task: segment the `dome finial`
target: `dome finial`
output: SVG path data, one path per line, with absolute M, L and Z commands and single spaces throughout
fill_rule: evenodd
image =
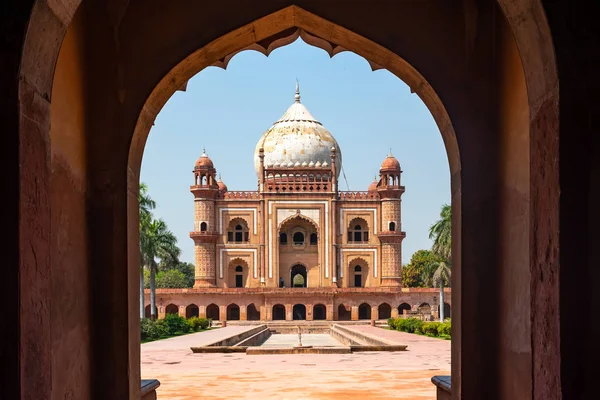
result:
M 201 154 L 206 155 L 205 147 L 203 145 L 203 153 Z
M 388 157 L 393 157 L 392 150 L 391 146 L 390 149 Z
M 298 79 L 296 77 L 296 85 L 295 98 L 295 102 L 300 102 L 300 98 L 299 85 Z

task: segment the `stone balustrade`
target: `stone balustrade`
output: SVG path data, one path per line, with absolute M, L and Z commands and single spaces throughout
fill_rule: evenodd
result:
M 377 192 L 357 191 L 340 191 L 338 195 L 339 200 L 348 201 L 357 201 L 374 200 L 378 200 L 381 198 Z

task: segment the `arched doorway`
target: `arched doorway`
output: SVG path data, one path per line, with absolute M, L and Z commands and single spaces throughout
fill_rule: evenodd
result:
M 322 304 L 315 304 L 313 308 L 313 320 L 326 320 L 326 306 Z
M 293 320 L 306 320 L 306 306 L 302 304 L 297 304 L 293 306 Z
M 212 320 L 216 321 L 220 320 L 220 311 L 219 307 L 215 304 L 210 304 L 206 309 L 206 317 Z
M 165 315 L 170 314 L 178 314 L 178 306 L 174 304 L 170 304 L 165 307 Z
M 194 304 L 191 304 L 186 307 L 186 318 L 198 317 L 199 315 L 199 308 L 198 306 Z
M 145 318 L 151 318 L 151 305 L 147 304 L 149 305 L 146 305 L 144 310 L 145 312 Z
M 252 321 L 256 321 L 260 320 L 260 312 L 253 303 L 247 306 L 247 320 Z
M 358 319 L 360 320 L 371 319 L 371 307 L 370 305 L 366 303 L 362 303 L 359 307 L 358 312 Z
M 383 303 L 379 305 L 378 310 L 378 318 L 381 319 L 387 319 L 391 318 L 391 307 L 388 303 Z
M 427 303 L 422 303 L 418 308 L 419 313 L 423 315 L 425 317 L 429 317 L 431 314 L 431 306 Z
M 338 307 L 338 314 L 337 319 L 340 321 L 350 321 L 351 319 L 351 310 L 350 306 L 347 306 L 341 303 Z
M 290 277 L 292 283 L 292 287 L 307 287 L 307 271 L 306 267 L 300 264 L 295 264 L 291 269 Z
M 402 316 L 404 314 L 404 310 L 406 310 L 408 312 L 410 312 L 412 308 L 408 303 L 401 303 L 398 307 L 398 312 L 399 316 Z
M 280 304 L 277 304 L 272 307 L 272 320 L 285 320 L 286 318 L 286 313 L 285 306 Z
M 363 286 L 362 273 L 362 267 L 358 265 L 354 267 L 354 287 L 361 287 Z
M 238 305 L 236 304 L 231 304 L 227 306 L 227 312 L 226 316 L 228 321 L 231 321 L 240 320 L 240 309 Z
M 237 288 L 241 288 L 244 286 L 243 279 L 243 267 L 240 265 L 239 265 L 235 267 L 235 287 Z

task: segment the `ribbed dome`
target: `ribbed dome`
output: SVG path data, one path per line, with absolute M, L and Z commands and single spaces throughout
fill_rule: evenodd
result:
M 228 190 L 227 186 L 225 184 L 221 179 L 221 177 L 220 176 L 217 183 L 218 187 L 218 190 L 222 192 L 227 192 Z
M 377 181 L 376 177 L 373 182 L 370 184 L 368 188 L 368 192 L 373 192 L 377 190 L 378 179 Z
M 262 146 L 264 150 L 264 162 L 266 167 L 286 165 L 291 167 L 296 166 L 324 166 L 331 165 L 331 148 L 336 147 L 336 170 L 338 177 L 341 170 L 342 158 L 339 146 L 332 134 L 317 121 L 300 101 L 299 89 L 297 84 L 296 88 L 295 101 L 282 116 L 261 138 L 258 142 L 255 151 L 254 159 L 257 176 L 260 176 L 259 171 L 260 167 L 259 150 Z
M 204 149 L 203 148 L 203 152 L 199 159 L 196 161 L 195 166 L 197 168 L 214 168 L 214 165 L 212 161 L 206 154 Z
M 397 171 L 399 172 L 401 168 L 399 161 L 390 153 L 384 160 L 381 166 L 380 170 L 383 171 Z

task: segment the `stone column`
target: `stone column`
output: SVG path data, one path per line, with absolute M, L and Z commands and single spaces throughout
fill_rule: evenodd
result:
M 379 318 L 378 307 L 376 306 L 372 306 L 371 311 L 371 320 L 378 320 Z
M 165 307 L 163 306 L 157 306 L 158 316 L 157 314 L 157 319 L 164 319 L 165 317 Z
M 332 303 L 330 304 L 326 304 L 326 320 L 332 321 L 337 319 L 337 312 L 335 309 L 333 304 Z
M 293 305 L 287 304 L 285 305 L 286 309 L 286 320 L 288 321 L 293 320 Z
M 200 305 L 199 308 L 199 317 L 202 318 L 206 318 L 206 306 L 202 305 Z
M 306 305 L 306 320 L 308 321 L 312 321 L 314 318 L 313 314 L 314 308 L 312 305 Z
M 398 309 L 393 307 L 392 306 L 391 313 L 391 318 L 398 318 L 399 316 Z
M 245 305 L 241 305 L 243 306 L 240 306 L 240 320 L 242 321 L 246 321 L 247 319 L 247 307 Z
M 184 319 L 186 316 L 186 307 L 184 306 L 179 306 L 179 316 L 183 317 Z
M 219 311 L 219 313 L 220 321 L 226 321 L 227 319 L 227 307 L 223 305 L 219 306 L 220 313 Z
M 351 320 L 353 321 L 357 321 L 359 318 L 359 307 L 357 306 L 351 306 Z

